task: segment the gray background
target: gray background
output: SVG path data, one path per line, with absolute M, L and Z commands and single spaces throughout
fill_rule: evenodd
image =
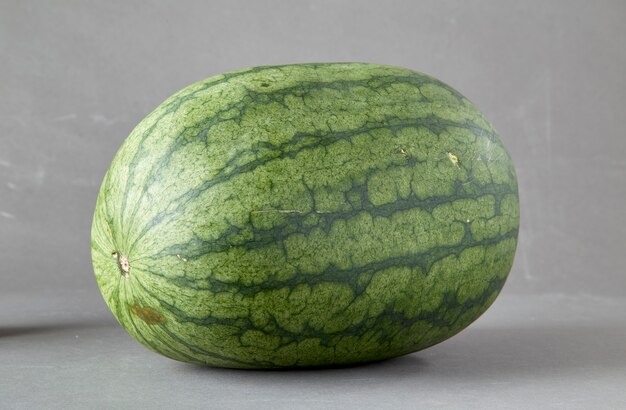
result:
M 393 408 L 438 407 L 483 408 L 488 405 L 509 408 L 626 408 L 626 273 L 626 218 L 622 203 L 626 197 L 626 2 L 620 1 L 172 1 L 0 1 L 0 408 L 114 408 L 189 407 L 331 408 L 360 407 Z M 166 97 L 190 83 L 228 70 L 257 65 L 323 61 L 363 61 L 403 66 L 434 75 L 472 99 L 496 126 L 516 165 L 520 184 L 522 226 L 516 261 L 505 289 L 490 311 L 460 335 L 434 348 L 387 362 L 345 369 L 287 372 L 249 372 L 200 368 L 163 359 L 138 345 L 117 326 L 100 297 L 90 266 L 89 231 L 98 186 L 117 148 L 134 126 Z

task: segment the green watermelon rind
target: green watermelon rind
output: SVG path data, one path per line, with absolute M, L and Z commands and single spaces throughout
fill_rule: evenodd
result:
M 124 329 L 147 348 L 176 360 L 222 367 L 271 368 L 340 365 L 383 359 L 417 351 L 440 342 L 461 331 L 482 314 L 497 297 L 513 264 L 519 225 L 519 206 L 516 174 L 511 159 L 492 126 L 469 100 L 437 79 L 404 68 L 358 63 L 335 63 L 258 67 L 231 72 L 192 84 L 166 100 L 133 130 L 112 161 L 99 192 L 92 228 L 92 257 L 96 278 L 105 301 Z

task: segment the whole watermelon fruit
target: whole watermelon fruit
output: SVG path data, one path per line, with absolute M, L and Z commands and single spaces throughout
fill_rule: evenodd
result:
M 496 298 L 513 263 L 519 224 L 517 182 L 512 162 L 494 129 L 472 103 L 450 87 L 429 76 L 403 68 L 359 63 L 338 63 L 257 67 L 228 73 L 197 82 L 171 96 L 135 128 L 115 156 L 100 188 L 92 228 L 92 257 L 96 278 L 104 299 L 121 325 L 137 340 L 154 351 L 176 360 L 232 368 L 275 368 L 338 365 L 389 358 L 420 350 L 449 338 L 478 318 Z

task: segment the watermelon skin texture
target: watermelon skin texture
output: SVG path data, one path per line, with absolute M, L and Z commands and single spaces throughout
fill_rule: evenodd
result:
M 176 360 L 219 367 L 242 368 L 280 368 L 345 365 L 400 356 L 432 346 L 463 330 L 490 306 L 502 288 L 514 260 L 519 224 L 517 179 L 511 159 L 491 125 L 470 101 L 437 79 L 404 68 L 358 63 L 331 63 L 257 67 L 235 71 L 197 82 L 176 93 L 140 122 L 119 149 L 101 185 L 93 220 L 91 248 L 96 280 L 106 303 L 125 330 L 147 348 Z

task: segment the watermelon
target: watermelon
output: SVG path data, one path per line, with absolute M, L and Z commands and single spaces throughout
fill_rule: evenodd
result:
M 99 191 L 92 227 L 91 251 L 96 280 L 107 305 L 124 329 L 147 348 L 176 360 L 219 367 L 242 368 L 280 368 L 345 365 L 400 356 L 434 345 L 461 331 L 482 314 L 498 296 L 513 263 L 519 224 L 517 179 L 511 159 L 491 125 L 472 103 L 452 88 L 431 77 L 405 68 L 359 63 L 330 63 L 256 67 L 230 72 L 192 84 L 170 97 L 137 125 L 116 154 Z

